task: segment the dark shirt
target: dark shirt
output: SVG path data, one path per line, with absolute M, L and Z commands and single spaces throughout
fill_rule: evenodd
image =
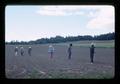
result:
M 95 48 L 96 47 L 92 46 L 90 48 L 90 53 L 94 53 Z
M 32 49 L 30 48 L 29 47 L 28 52 L 31 52 Z
M 71 49 L 73 48 L 69 47 L 68 49 L 68 53 L 71 53 Z
M 24 50 L 25 49 L 21 48 L 21 52 L 24 52 Z
M 15 48 L 15 52 L 18 52 L 18 50 L 19 49 Z

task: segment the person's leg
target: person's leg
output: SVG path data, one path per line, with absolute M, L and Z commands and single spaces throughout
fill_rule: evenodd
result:
M 17 53 L 16 51 L 16 57 L 17 55 L 18 51 Z
M 69 59 L 71 59 L 71 52 L 69 52 L 68 60 Z
M 31 51 L 28 51 L 29 57 L 31 55 L 30 52 Z
M 92 64 L 92 53 L 90 53 L 90 61 Z
M 93 63 L 93 53 L 91 53 L 91 63 Z
M 29 53 L 30 55 L 31 57 L 31 52 Z
M 31 50 L 29 53 L 31 57 Z
M 30 57 L 31 55 L 31 50 L 30 52 Z
M 21 52 L 22 57 L 24 54 L 24 52 Z
M 94 54 L 93 52 L 92 58 L 92 62 L 94 62 Z
M 53 58 L 53 52 L 51 52 L 51 58 Z
M 16 53 L 15 51 L 15 55 L 16 57 Z
M 23 52 L 21 52 L 21 56 L 23 56 Z

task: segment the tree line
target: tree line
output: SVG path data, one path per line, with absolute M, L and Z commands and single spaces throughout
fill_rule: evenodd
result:
M 65 37 L 59 36 L 48 38 L 44 38 L 38 39 L 34 41 L 30 41 L 26 42 L 27 41 L 20 41 L 22 42 L 17 41 L 5 42 L 5 44 L 14 44 L 12 45 L 17 44 L 26 44 L 24 45 L 29 44 L 41 44 L 54 43 L 70 42 L 75 41 L 91 40 L 114 40 L 115 38 L 115 32 L 111 32 L 113 33 L 102 34 L 94 36 L 89 35 L 85 35 L 81 36 L 80 35 L 76 36 L 69 36 Z

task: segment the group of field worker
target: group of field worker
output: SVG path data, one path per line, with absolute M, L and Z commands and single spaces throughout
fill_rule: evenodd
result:
M 91 43 L 90 48 L 90 61 L 92 65 L 94 61 L 93 60 L 95 51 L 95 47 L 94 43 Z M 53 56 L 55 50 L 53 46 L 51 45 L 49 45 L 48 52 L 49 54 L 50 52 L 50 57 L 52 60 Z M 72 53 L 72 44 L 69 44 L 68 51 L 67 49 L 68 53 L 68 59 L 71 59 Z M 24 49 L 21 45 L 20 50 L 21 57 L 22 56 L 24 56 Z M 30 57 L 31 55 L 32 48 L 30 47 L 28 47 L 28 53 Z M 15 47 L 15 56 L 19 55 L 18 54 L 18 47 Z
M 24 52 L 25 52 L 23 47 L 21 45 L 20 50 L 20 55 L 23 56 L 24 56 Z M 31 55 L 32 48 L 30 47 L 28 47 L 28 53 L 30 57 Z M 15 56 L 18 56 L 18 47 L 15 47 Z

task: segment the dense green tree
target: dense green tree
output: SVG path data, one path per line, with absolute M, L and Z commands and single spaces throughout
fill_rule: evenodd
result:
M 24 42 L 26 41 L 17 42 L 19 41 L 14 41 L 14 40 L 10 42 L 6 42 L 6 44 L 13 44 L 11 45 L 20 44 L 24 44 L 22 45 L 31 44 L 40 44 L 53 43 L 69 42 L 74 41 L 88 40 L 114 40 L 115 38 L 115 33 L 113 32 L 114 33 L 110 33 L 98 35 L 93 37 L 89 35 L 79 36 L 81 35 L 75 36 L 68 36 L 64 38 L 65 37 L 60 36 L 52 37 L 48 39 L 49 38 L 44 38 L 38 39 L 34 41 Z

